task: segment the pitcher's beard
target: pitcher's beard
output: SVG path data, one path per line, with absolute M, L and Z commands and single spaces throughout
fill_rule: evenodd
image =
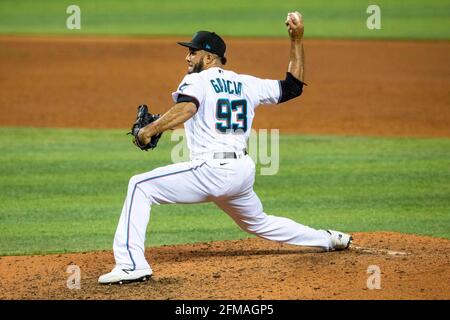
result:
M 194 65 L 192 71 L 188 72 L 188 74 L 194 73 L 198 73 L 202 71 L 203 71 L 204 65 L 203 60 L 201 60 L 196 64 Z

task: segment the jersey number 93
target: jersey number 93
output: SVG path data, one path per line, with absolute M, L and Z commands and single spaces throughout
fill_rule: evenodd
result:
M 229 99 L 218 99 L 216 106 L 216 129 L 223 133 L 245 133 L 247 130 L 247 101 L 244 99 L 234 100 L 230 101 Z

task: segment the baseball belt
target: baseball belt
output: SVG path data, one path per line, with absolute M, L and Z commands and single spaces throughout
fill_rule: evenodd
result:
M 213 159 L 237 159 L 238 157 L 239 156 L 235 153 L 237 152 L 215 152 L 213 156 Z M 248 154 L 246 149 L 243 149 L 243 154 L 246 155 Z

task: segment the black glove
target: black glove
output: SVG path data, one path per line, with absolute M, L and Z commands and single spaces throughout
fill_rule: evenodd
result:
M 147 105 L 143 104 L 138 107 L 137 116 L 136 120 L 133 125 L 130 132 L 126 133 L 133 135 L 134 139 L 133 138 L 133 143 L 142 150 L 148 151 L 148 149 L 154 149 L 157 145 L 162 133 L 152 136 L 150 142 L 144 145 L 140 141 L 138 137 L 138 133 L 140 129 L 155 121 L 160 118 L 160 114 L 153 114 L 149 113 Z

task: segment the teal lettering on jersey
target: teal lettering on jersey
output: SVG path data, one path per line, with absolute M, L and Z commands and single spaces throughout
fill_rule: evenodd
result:
M 222 91 L 221 87 L 216 84 L 214 80 L 215 79 L 211 79 L 210 81 L 216 93 L 218 93 L 222 92 Z
M 237 93 L 235 94 L 240 96 L 242 92 L 242 83 L 240 82 L 233 82 L 234 86 L 234 91 Z
M 215 78 L 217 79 L 211 79 L 210 82 L 212 85 L 216 93 L 220 93 L 225 92 L 231 94 L 240 96 L 242 92 L 242 83 L 228 80 L 226 80 L 219 78 Z

